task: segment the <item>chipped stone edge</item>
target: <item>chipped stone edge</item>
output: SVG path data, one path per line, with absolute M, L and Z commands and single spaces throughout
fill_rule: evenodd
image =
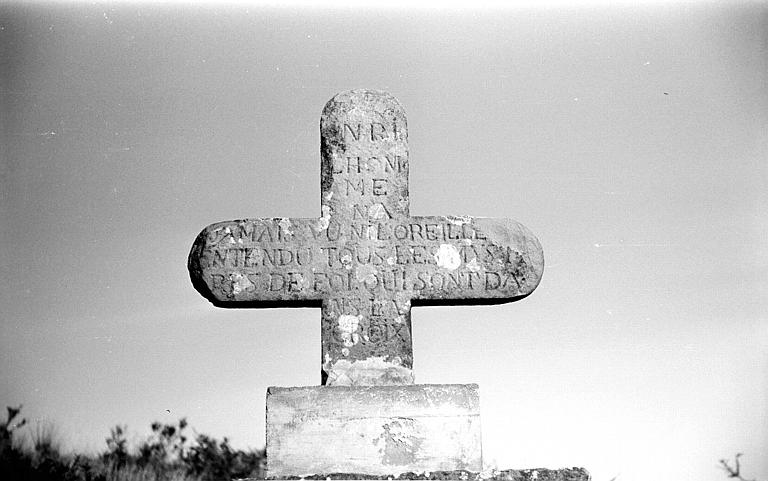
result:
M 258 481 L 267 480 L 271 481 L 294 480 L 357 480 L 361 481 L 378 480 L 404 481 L 409 480 L 444 480 L 473 481 L 591 481 L 592 477 L 588 470 L 582 467 L 572 467 L 570 468 L 551 469 L 543 468 L 525 469 L 485 470 L 481 472 L 463 471 L 448 471 L 413 473 L 406 473 L 396 476 L 389 476 L 369 475 L 358 473 L 334 473 L 315 475 L 284 477 L 250 478 L 242 478 L 236 481 Z

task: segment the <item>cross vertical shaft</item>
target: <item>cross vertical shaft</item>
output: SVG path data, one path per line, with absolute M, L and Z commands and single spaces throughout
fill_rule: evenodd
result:
M 410 302 L 399 271 L 391 268 L 396 262 L 394 256 L 385 256 L 387 240 L 379 239 L 378 230 L 401 223 L 409 217 L 407 124 L 403 107 L 392 97 L 383 93 L 354 91 L 338 95 L 328 102 L 321 116 L 321 194 L 322 218 L 328 218 L 327 236 L 329 240 L 345 236 L 346 242 L 327 247 L 329 267 L 346 268 L 355 280 L 368 288 L 361 290 L 338 290 L 335 296 L 322 301 L 322 371 L 324 384 L 413 384 Z

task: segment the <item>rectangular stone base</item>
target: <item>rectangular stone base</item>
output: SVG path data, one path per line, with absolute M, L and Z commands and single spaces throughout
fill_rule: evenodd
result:
M 270 387 L 267 392 L 266 445 L 268 478 L 337 473 L 356 473 L 370 475 L 396 475 L 408 473 L 463 470 L 480 472 L 482 468 L 478 385 L 418 385 L 350 387 L 346 386 Z

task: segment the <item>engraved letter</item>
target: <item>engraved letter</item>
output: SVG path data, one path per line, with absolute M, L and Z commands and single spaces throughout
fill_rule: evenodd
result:
M 372 179 L 373 185 L 373 195 L 378 196 L 387 194 L 386 189 L 387 183 L 387 179 L 380 179 L 374 178 L 376 179 Z
M 350 188 L 355 191 L 359 191 L 360 194 L 363 195 L 365 194 L 364 189 L 364 184 L 362 179 L 359 179 L 356 185 L 351 182 L 347 179 L 345 179 L 347 189 L 346 190 L 346 195 L 350 195 Z
M 387 131 L 385 126 L 382 124 L 377 122 L 373 122 L 370 127 L 371 129 L 371 141 L 375 141 L 380 140 L 386 138 Z
M 348 132 L 352 134 L 353 138 L 357 141 L 359 141 L 360 132 L 361 126 L 360 124 L 357 124 L 357 130 L 355 131 L 350 125 L 345 123 L 344 126 L 345 134 L 347 130 Z

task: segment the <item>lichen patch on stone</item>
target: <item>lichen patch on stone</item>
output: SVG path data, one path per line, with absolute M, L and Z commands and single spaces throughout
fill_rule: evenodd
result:
M 353 259 L 351 254 L 344 254 L 339 257 L 339 260 L 344 267 L 344 268 L 349 269 L 348 270 L 352 268 L 352 263 Z
M 279 220 L 279 225 L 285 235 L 289 236 L 293 236 L 294 233 L 292 229 L 292 225 L 290 219 L 288 218 L 281 218 L 280 222 Z
M 359 342 L 359 335 L 358 330 L 360 321 L 362 316 L 356 316 L 343 314 L 338 317 L 338 327 L 339 333 L 345 347 L 350 348 Z
M 454 270 L 458 268 L 461 263 L 461 258 L 459 252 L 453 245 L 447 244 L 441 244 L 434 256 L 438 266 L 450 270 Z
M 249 289 L 254 288 L 254 284 L 249 280 L 247 276 L 237 272 L 231 274 L 230 278 L 232 282 L 232 294 L 237 295 Z
M 380 385 L 394 385 L 413 384 L 414 380 L 412 370 L 403 366 L 400 358 L 396 356 L 389 360 L 382 356 L 373 356 L 362 360 L 354 360 L 340 359 L 334 362 L 326 362 L 324 368 L 328 374 L 327 385 L 353 386 Z
M 381 457 L 382 465 L 401 466 L 412 464 L 416 460 L 421 446 L 424 440 L 418 434 L 418 422 L 410 418 L 400 418 L 382 425 L 382 432 L 379 437 L 374 440 L 374 444 L 380 447 Z
M 483 268 L 478 264 L 476 256 L 468 262 L 466 263 L 466 267 L 469 271 L 473 272 L 477 272 L 481 270 Z
M 376 274 L 376 270 L 373 266 L 369 265 L 358 265 L 355 272 L 356 279 L 360 282 L 366 284 L 373 284 L 377 281 Z
M 383 204 L 379 203 L 374 203 L 369 209 L 369 218 L 373 220 L 379 220 L 386 219 L 389 217 L 385 208 Z
M 226 227 L 224 230 L 225 235 L 229 236 L 229 238 L 228 242 L 232 244 L 236 243 L 236 242 L 229 227 Z
M 321 206 L 322 216 L 318 220 L 316 225 L 316 229 L 318 232 L 327 229 L 330 223 L 331 209 L 329 205 L 324 204 Z M 330 199 L 330 196 L 327 198 Z
M 453 223 L 451 224 L 462 226 L 460 225 L 471 223 L 472 221 L 472 217 L 466 216 L 447 216 L 446 218 L 448 222 Z

